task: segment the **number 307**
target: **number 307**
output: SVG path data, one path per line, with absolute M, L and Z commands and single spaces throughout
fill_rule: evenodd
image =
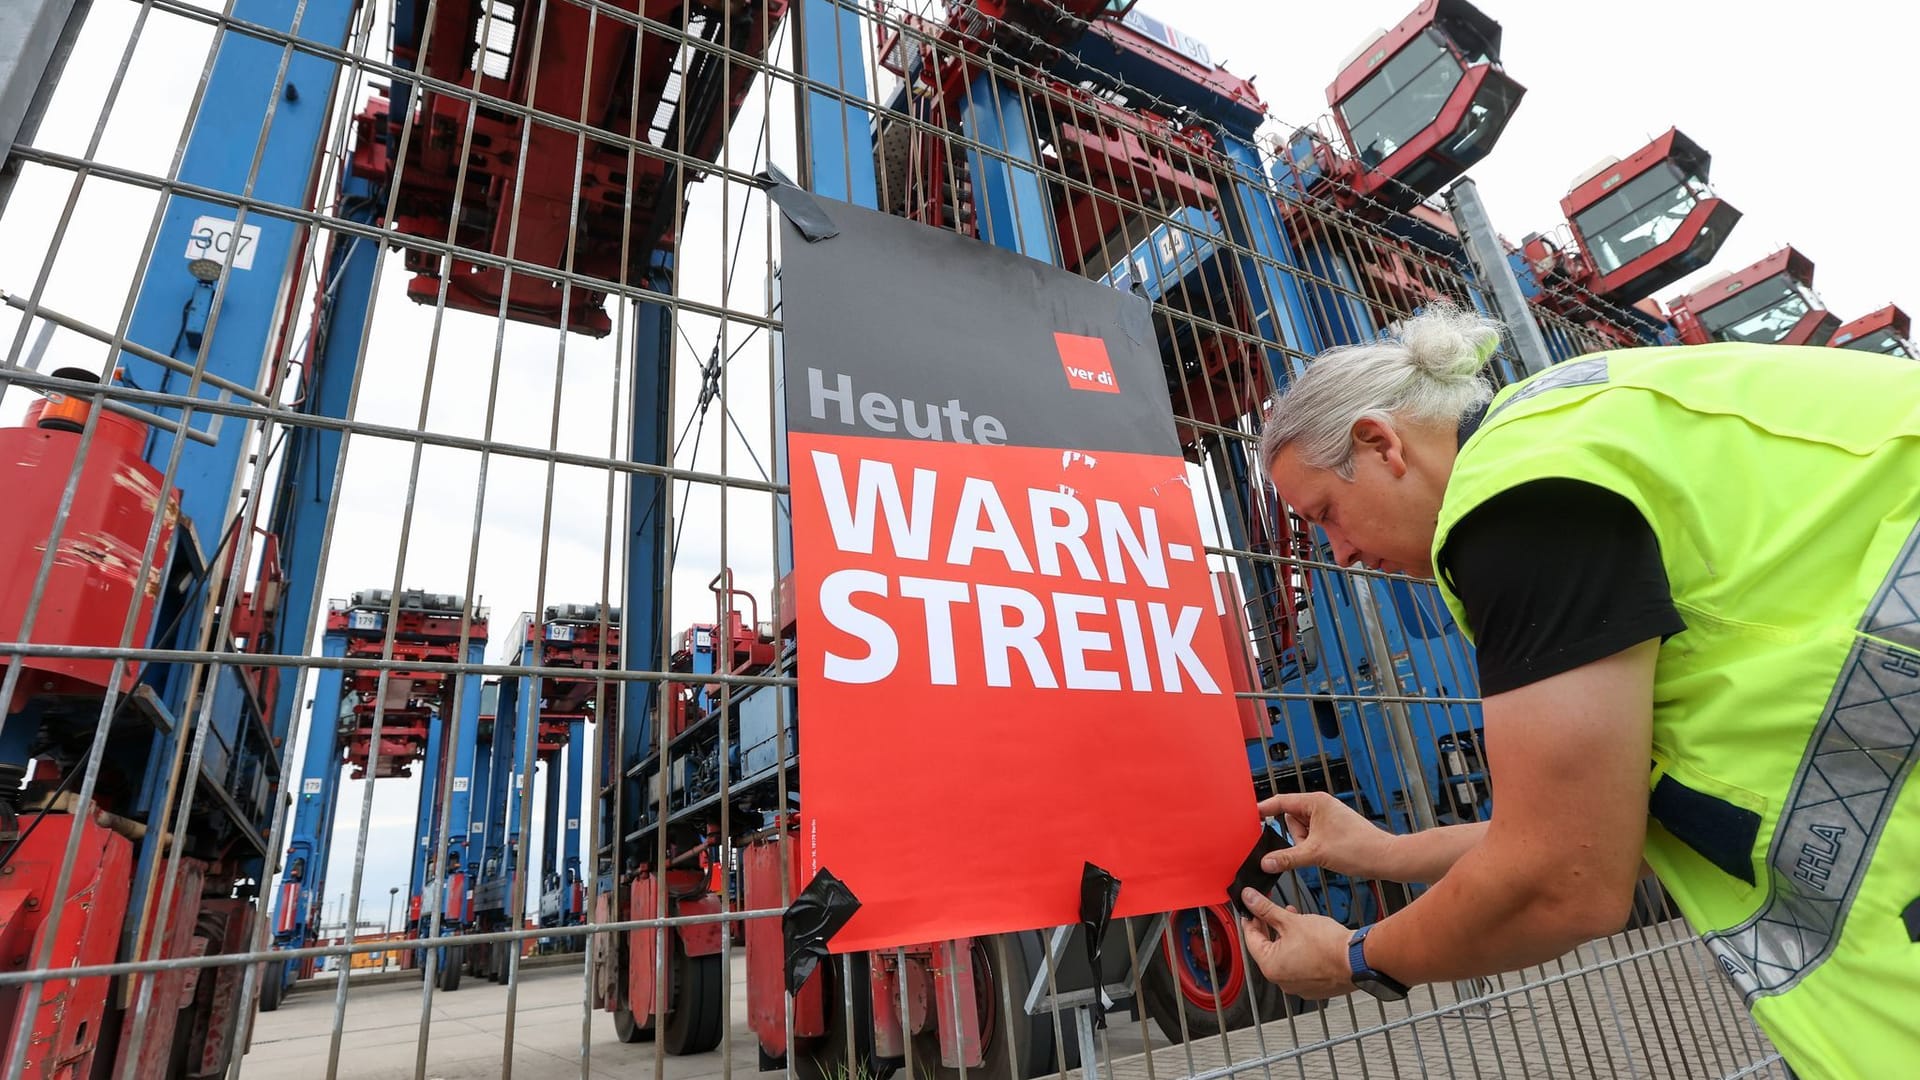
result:
M 211 249 L 212 255 L 218 257 L 225 255 L 235 238 L 231 231 L 216 232 L 209 228 L 203 228 L 193 234 L 192 241 L 205 254 Z M 239 246 L 236 258 L 247 258 L 253 238 L 243 234 L 238 239 Z
M 225 261 L 231 253 L 233 270 L 246 270 L 252 267 L 261 236 L 260 226 L 248 223 L 236 232 L 233 221 L 208 215 L 199 218 L 192 224 L 184 255 L 189 259 L 209 258 Z

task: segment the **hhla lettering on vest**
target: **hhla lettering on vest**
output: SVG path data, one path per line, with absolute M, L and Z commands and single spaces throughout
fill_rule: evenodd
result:
M 950 399 L 944 406 L 928 403 L 923 406 L 911 399 L 895 400 L 875 392 L 863 393 L 856 401 L 850 376 L 837 373 L 830 388 L 821 369 L 807 368 L 810 413 L 815 419 L 828 420 L 830 405 L 839 423 L 852 427 L 864 426 L 878 433 L 891 434 L 902 431 L 914 438 L 986 445 L 1003 445 L 1008 441 L 1002 421 L 991 415 L 970 416 L 958 399 Z
M 842 554 L 873 556 L 870 565 L 945 564 L 956 575 L 888 573 L 862 566 L 838 569 L 824 576 L 818 591 L 821 614 L 832 628 L 865 644 L 865 656 L 827 650 L 823 673 L 829 681 L 859 684 L 887 680 L 902 664 L 902 636 L 887 615 L 924 621 L 925 669 L 933 686 L 952 686 L 978 679 L 991 688 L 1014 686 L 1016 656 L 1025 672 L 1021 683 L 1040 689 L 1222 693 L 1195 650 L 1194 635 L 1202 624 L 1202 607 L 1046 587 L 1048 579 L 1076 579 L 1090 587 L 1124 586 L 1138 595 L 1170 589 L 1167 560 L 1195 561 L 1191 545 L 1162 542 L 1154 508 L 1095 498 L 1091 507 L 1070 491 L 1022 486 L 1005 491 L 988 479 L 914 468 L 905 481 L 895 463 L 814 450 L 809 455 L 833 542 Z M 984 553 L 1029 586 L 958 580 Z M 1029 524 L 1023 535 L 1009 505 Z

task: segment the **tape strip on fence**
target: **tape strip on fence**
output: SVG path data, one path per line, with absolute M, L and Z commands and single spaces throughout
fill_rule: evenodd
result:
M 1278 882 L 1280 874 L 1266 871 L 1262 864 L 1266 855 L 1290 846 L 1288 841 L 1271 822 L 1263 821 L 1254 845 L 1236 873 L 1226 891 L 1230 909 L 1243 918 L 1252 918 L 1241 898 L 1244 891 L 1250 889 L 1264 896 L 1270 896 Z
M 794 900 L 782 917 L 787 985 L 790 993 L 797 994 L 822 960 L 829 956 L 828 944 L 834 935 L 847 924 L 860 907 L 860 902 L 847 886 L 823 867 Z
M 775 166 L 769 164 L 766 170 L 757 177 L 764 182 L 770 199 L 799 230 L 808 242 L 817 242 L 838 235 L 839 229 L 817 199 L 799 187 Z
M 1105 1028 L 1104 1015 L 1114 1004 L 1105 991 L 1101 956 L 1104 942 L 1121 889 L 1121 882 L 1109 872 L 1088 861 L 1084 866 L 1081 888 L 1080 921 L 1084 933 L 1090 970 L 1098 998 L 1097 1005 L 1091 1008 L 1093 1022 L 1096 1028 Z

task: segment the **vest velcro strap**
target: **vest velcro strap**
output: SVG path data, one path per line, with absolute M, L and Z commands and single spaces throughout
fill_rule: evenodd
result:
M 1911 941 L 1920 943 L 1920 897 L 1916 899 L 1906 907 L 1903 913 L 1903 920 Z
M 1753 854 L 1762 820 L 1759 814 L 1687 786 L 1668 774 L 1662 774 L 1650 794 L 1649 815 L 1669 832 L 1719 869 L 1751 885 L 1757 884 L 1753 866 Z

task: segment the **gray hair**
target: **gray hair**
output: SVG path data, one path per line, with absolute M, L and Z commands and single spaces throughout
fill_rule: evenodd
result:
M 1265 473 L 1286 446 L 1298 443 L 1301 460 L 1309 467 L 1332 470 L 1347 480 L 1353 477 L 1352 427 L 1361 419 L 1457 422 L 1492 398 L 1494 387 L 1481 372 L 1500 344 L 1501 323 L 1442 301 L 1429 305 L 1423 313 L 1393 326 L 1376 341 L 1331 349 L 1321 354 L 1271 402 L 1260 438 L 1260 462 Z

